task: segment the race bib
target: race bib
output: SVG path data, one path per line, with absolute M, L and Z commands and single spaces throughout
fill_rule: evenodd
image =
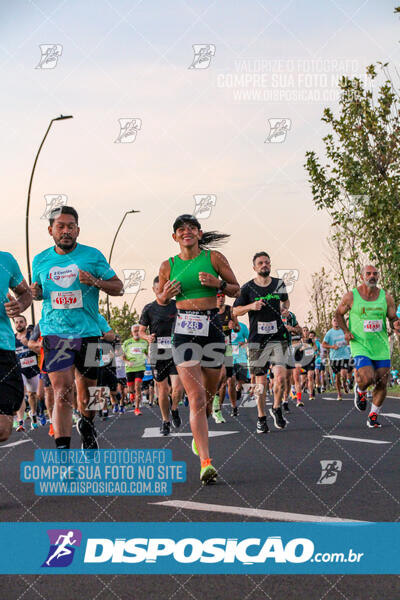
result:
M 135 348 L 131 348 L 130 353 L 134 355 L 141 355 L 143 353 L 142 348 L 138 347 L 133 347 Z
M 148 377 L 152 376 L 152 370 L 150 369 L 146 369 L 144 372 L 144 376 Z
M 364 320 L 363 322 L 364 328 L 364 332 L 381 332 L 383 329 L 383 323 L 382 319 L 377 319 L 379 320 Z
M 82 294 L 82 290 L 75 290 L 69 291 L 51 292 L 51 304 L 53 309 L 68 309 L 83 308 Z
M 258 322 L 257 329 L 258 334 L 272 334 L 277 333 L 277 321 L 272 321 L 270 322 Z
M 339 348 L 346 346 L 347 346 L 347 342 L 344 340 L 342 341 L 340 341 L 336 343 L 336 346 Z
M 233 345 L 232 346 L 232 352 L 234 355 L 238 355 L 239 353 L 239 345 L 237 344 Z
M 29 357 L 28 357 L 20 359 L 21 368 L 25 368 L 30 367 L 37 365 L 37 360 L 36 356 L 31 356 Z
M 170 337 L 158 337 L 157 340 L 157 344 L 159 348 L 170 348 L 172 347 L 172 343 L 171 342 L 172 338 Z
M 209 317 L 206 315 L 184 314 L 178 314 L 176 320 L 175 329 L 175 333 L 180 334 L 192 335 L 199 336 L 208 336 L 209 330 Z
M 306 356 L 310 356 L 314 355 L 314 349 L 312 348 L 306 348 L 304 352 L 305 357 Z

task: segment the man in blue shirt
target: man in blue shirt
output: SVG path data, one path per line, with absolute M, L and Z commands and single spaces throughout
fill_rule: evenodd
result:
M 350 348 L 345 338 L 344 332 L 339 327 L 336 317 L 332 318 L 332 327 L 326 334 L 322 344 L 323 348 L 330 350 L 329 357 L 332 370 L 335 375 L 335 382 L 339 401 L 342 400 L 341 392 L 342 384 L 345 393 L 348 393 L 347 384 L 347 375 L 349 367 L 349 363 L 351 356 Z
M 53 413 L 54 421 L 54 436 L 57 449 L 65 449 L 70 447 L 72 427 L 72 414 L 74 383 L 76 383 L 78 408 L 82 416 L 77 423 L 77 429 L 81 436 L 82 449 L 98 449 L 97 436 L 93 423 L 95 412 L 86 409 L 89 398 L 89 387 L 96 386 L 97 374 L 96 349 L 101 331 L 98 319 L 99 290 L 113 296 L 121 295 L 123 285 L 109 265 L 101 252 L 95 248 L 76 243 L 80 230 L 78 226 L 78 215 L 75 209 L 69 206 L 65 206 L 50 213 L 49 233 L 56 244 L 34 257 L 32 293 L 35 300 L 43 300 L 43 306 L 40 327 L 43 338 L 44 357 L 49 377 L 54 390 L 55 400 Z
M 10 436 L 12 429 L 13 414 L 19 409 L 22 403 L 24 394 L 24 388 L 21 374 L 15 351 L 15 337 L 9 320 L 18 316 L 30 306 L 32 301 L 31 291 L 22 274 L 15 258 L 9 252 L 0 252 L 0 442 L 6 441 Z M 9 292 L 9 288 L 14 292 L 15 298 Z
M 236 381 L 236 400 L 239 401 L 241 397 L 242 389 L 242 385 L 250 381 L 250 376 L 248 368 L 247 343 L 249 334 L 248 328 L 243 322 L 238 322 L 240 329 L 238 332 L 233 331 L 231 335 L 233 362 L 233 370 Z M 232 410 L 232 416 L 238 416 L 238 410 L 237 407 Z

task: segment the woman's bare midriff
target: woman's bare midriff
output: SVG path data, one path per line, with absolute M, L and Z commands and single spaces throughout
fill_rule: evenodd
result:
M 217 304 L 216 297 L 206 297 L 202 298 L 197 298 L 180 301 L 176 303 L 177 309 L 188 310 L 208 310 L 216 308 Z

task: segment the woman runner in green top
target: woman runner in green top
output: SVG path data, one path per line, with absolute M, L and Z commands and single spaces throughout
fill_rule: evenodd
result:
M 217 308 L 216 296 L 219 289 L 229 296 L 234 298 L 239 292 L 239 285 L 224 255 L 209 248 L 217 246 L 229 236 L 215 232 L 203 232 L 197 219 L 191 215 L 182 215 L 175 220 L 173 227 L 173 240 L 180 245 L 180 253 L 162 263 L 159 273 L 159 300 L 164 303 L 175 297 L 178 311 L 173 329 L 173 355 L 179 375 L 188 397 L 190 409 L 190 423 L 193 436 L 192 448 L 195 454 L 199 455 L 201 462 L 200 478 L 203 484 L 215 481 L 217 473 L 211 462 L 209 453 L 207 417 L 211 414 L 212 402 L 216 391 L 222 365 L 224 360 L 225 344 Z

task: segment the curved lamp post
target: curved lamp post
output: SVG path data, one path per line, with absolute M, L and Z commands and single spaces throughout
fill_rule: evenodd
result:
M 117 237 L 127 215 L 133 213 L 137 213 L 141 212 L 133 209 L 125 212 L 123 217 L 116 231 L 111 247 L 108 261 L 111 266 L 111 260 L 112 254 Z M 110 318 L 109 295 L 107 295 L 107 315 L 108 321 Z
M 26 212 L 26 249 L 27 263 L 29 284 L 33 283 L 32 282 L 30 261 L 29 240 L 29 218 L 30 200 L 33 178 L 37 162 L 42 148 L 52 125 L 54 121 L 59 121 L 68 119 L 73 118 L 72 115 L 66 116 L 60 115 L 60 117 L 55 118 L 51 120 L 43 139 L 42 140 L 35 158 L 29 184 L 27 201 Z M 32 301 L 31 309 L 32 323 L 35 324 L 34 304 Z

